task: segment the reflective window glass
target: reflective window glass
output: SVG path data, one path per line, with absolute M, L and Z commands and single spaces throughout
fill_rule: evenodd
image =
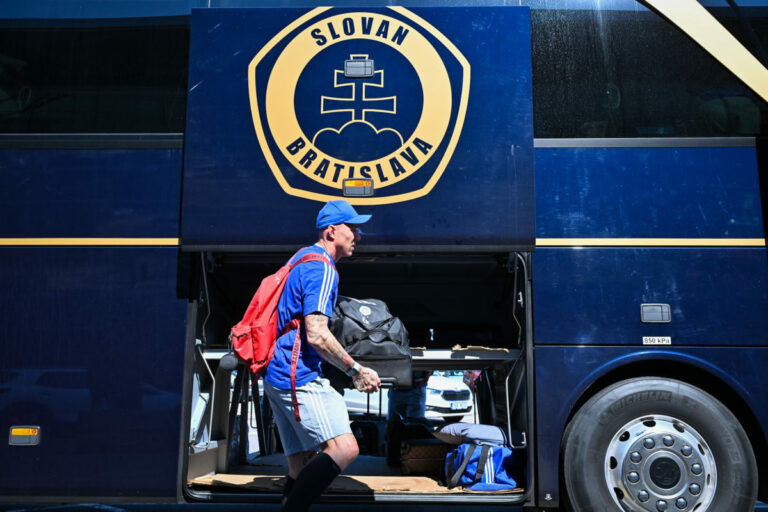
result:
M 137 133 L 182 132 L 184 128 L 189 30 L 186 17 L 167 19 L 75 20 L 59 20 L 47 22 L 39 20 L 7 20 L 0 29 L 0 133 Z
M 605 137 L 639 137 L 752 136 L 764 131 L 768 114 L 767 104 L 744 85 L 722 65 L 667 20 L 648 10 L 576 10 L 532 9 L 534 124 L 535 136 L 540 138 Z M 765 41 L 768 17 L 752 16 L 750 22 Z

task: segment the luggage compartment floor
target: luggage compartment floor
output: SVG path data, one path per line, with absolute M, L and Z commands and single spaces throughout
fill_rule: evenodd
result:
M 333 493 L 372 494 L 515 494 L 522 493 L 525 489 L 519 488 L 508 491 L 484 492 L 467 491 L 459 488 L 451 489 L 441 485 L 436 479 L 424 476 L 401 475 L 399 469 L 388 466 L 383 457 L 359 456 L 352 465 L 332 483 L 326 492 Z M 233 468 L 231 473 L 207 475 L 190 480 L 189 484 L 194 487 L 207 489 L 216 488 L 232 490 L 281 493 L 287 468 L 283 454 L 275 454 L 256 458 L 250 465 Z

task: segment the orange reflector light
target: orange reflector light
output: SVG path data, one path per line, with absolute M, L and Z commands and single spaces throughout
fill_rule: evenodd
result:
M 372 180 L 368 179 L 352 179 L 350 180 L 345 180 L 344 184 L 348 186 L 362 187 L 371 186 L 372 184 Z
M 11 433 L 12 436 L 34 436 L 38 435 L 38 429 L 34 428 L 12 428 Z
M 11 426 L 9 430 L 9 446 L 36 446 L 40 444 L 41 437 L 40 426 L 36 425 L 17 425 L 15 426 Z
M 369 178 L 350 178 L 348 179 L 344 179 L 342 183 L 342 189 L 344 197 L 369 197 L 373 195 L 373 180 Z

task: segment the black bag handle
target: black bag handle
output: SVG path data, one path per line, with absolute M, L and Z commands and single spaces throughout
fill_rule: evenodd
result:
M 467 451 L 466 455 L 460 466 L 446 484 L 450 490 L 455 487 L 463 474 L 477 445 L 472 444 Z M 490 450 L 490 445 L 482 445 L 481 453 L 479 459 L 473 483 L 476 483 L 482 481 L 482 479 Z M 452 466 L 458 451 L 456 449 L 451 455 L 449 462 L 449 466 Z
M 377 327 L 366 331 L 359 339 L 364 339 L 368 338 L 377 343 L 385 340 L 390 339 L 389 333 L 387 330 L 383 329 Z M 384 337 L 378 341 L 371 336 L 375 334 L 380 334 Z
M 482 449 L 480 457 L 478 461 L 478 465 L 476 471 L 475 477 L 472 483 L 481 482 L 484 474 L 485 467 L 489 454 L 490 449 L 490 445 L 484 444 L 486 445 L 482 445 Z
M 455 487 L 466 468 L 473 452 L 476 447 L 474 444 L 469 447 L 464 459 L 459 467 L 453 475 L 452 475 L 447 483 L 448 488 L 451 489 Z M 457 451 L 454 451 L 449 465 L 452 465 L 456 455 L 457 455 Z

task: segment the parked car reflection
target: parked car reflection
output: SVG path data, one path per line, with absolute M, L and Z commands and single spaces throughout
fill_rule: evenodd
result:
M 429 377 L 426 388 L 426 401 L 424 415 L 427 419 L 438 421 L 458 421 L 473 413 L 472 393 L 469 388 L 463 381 L 463 371 L 450 371 L 436 371 Z M 387 389 L 370 395 L 355 390 L 345 389 L 344 396 L 350 415 L 369 413 L 386 417 L 389 402 Z

